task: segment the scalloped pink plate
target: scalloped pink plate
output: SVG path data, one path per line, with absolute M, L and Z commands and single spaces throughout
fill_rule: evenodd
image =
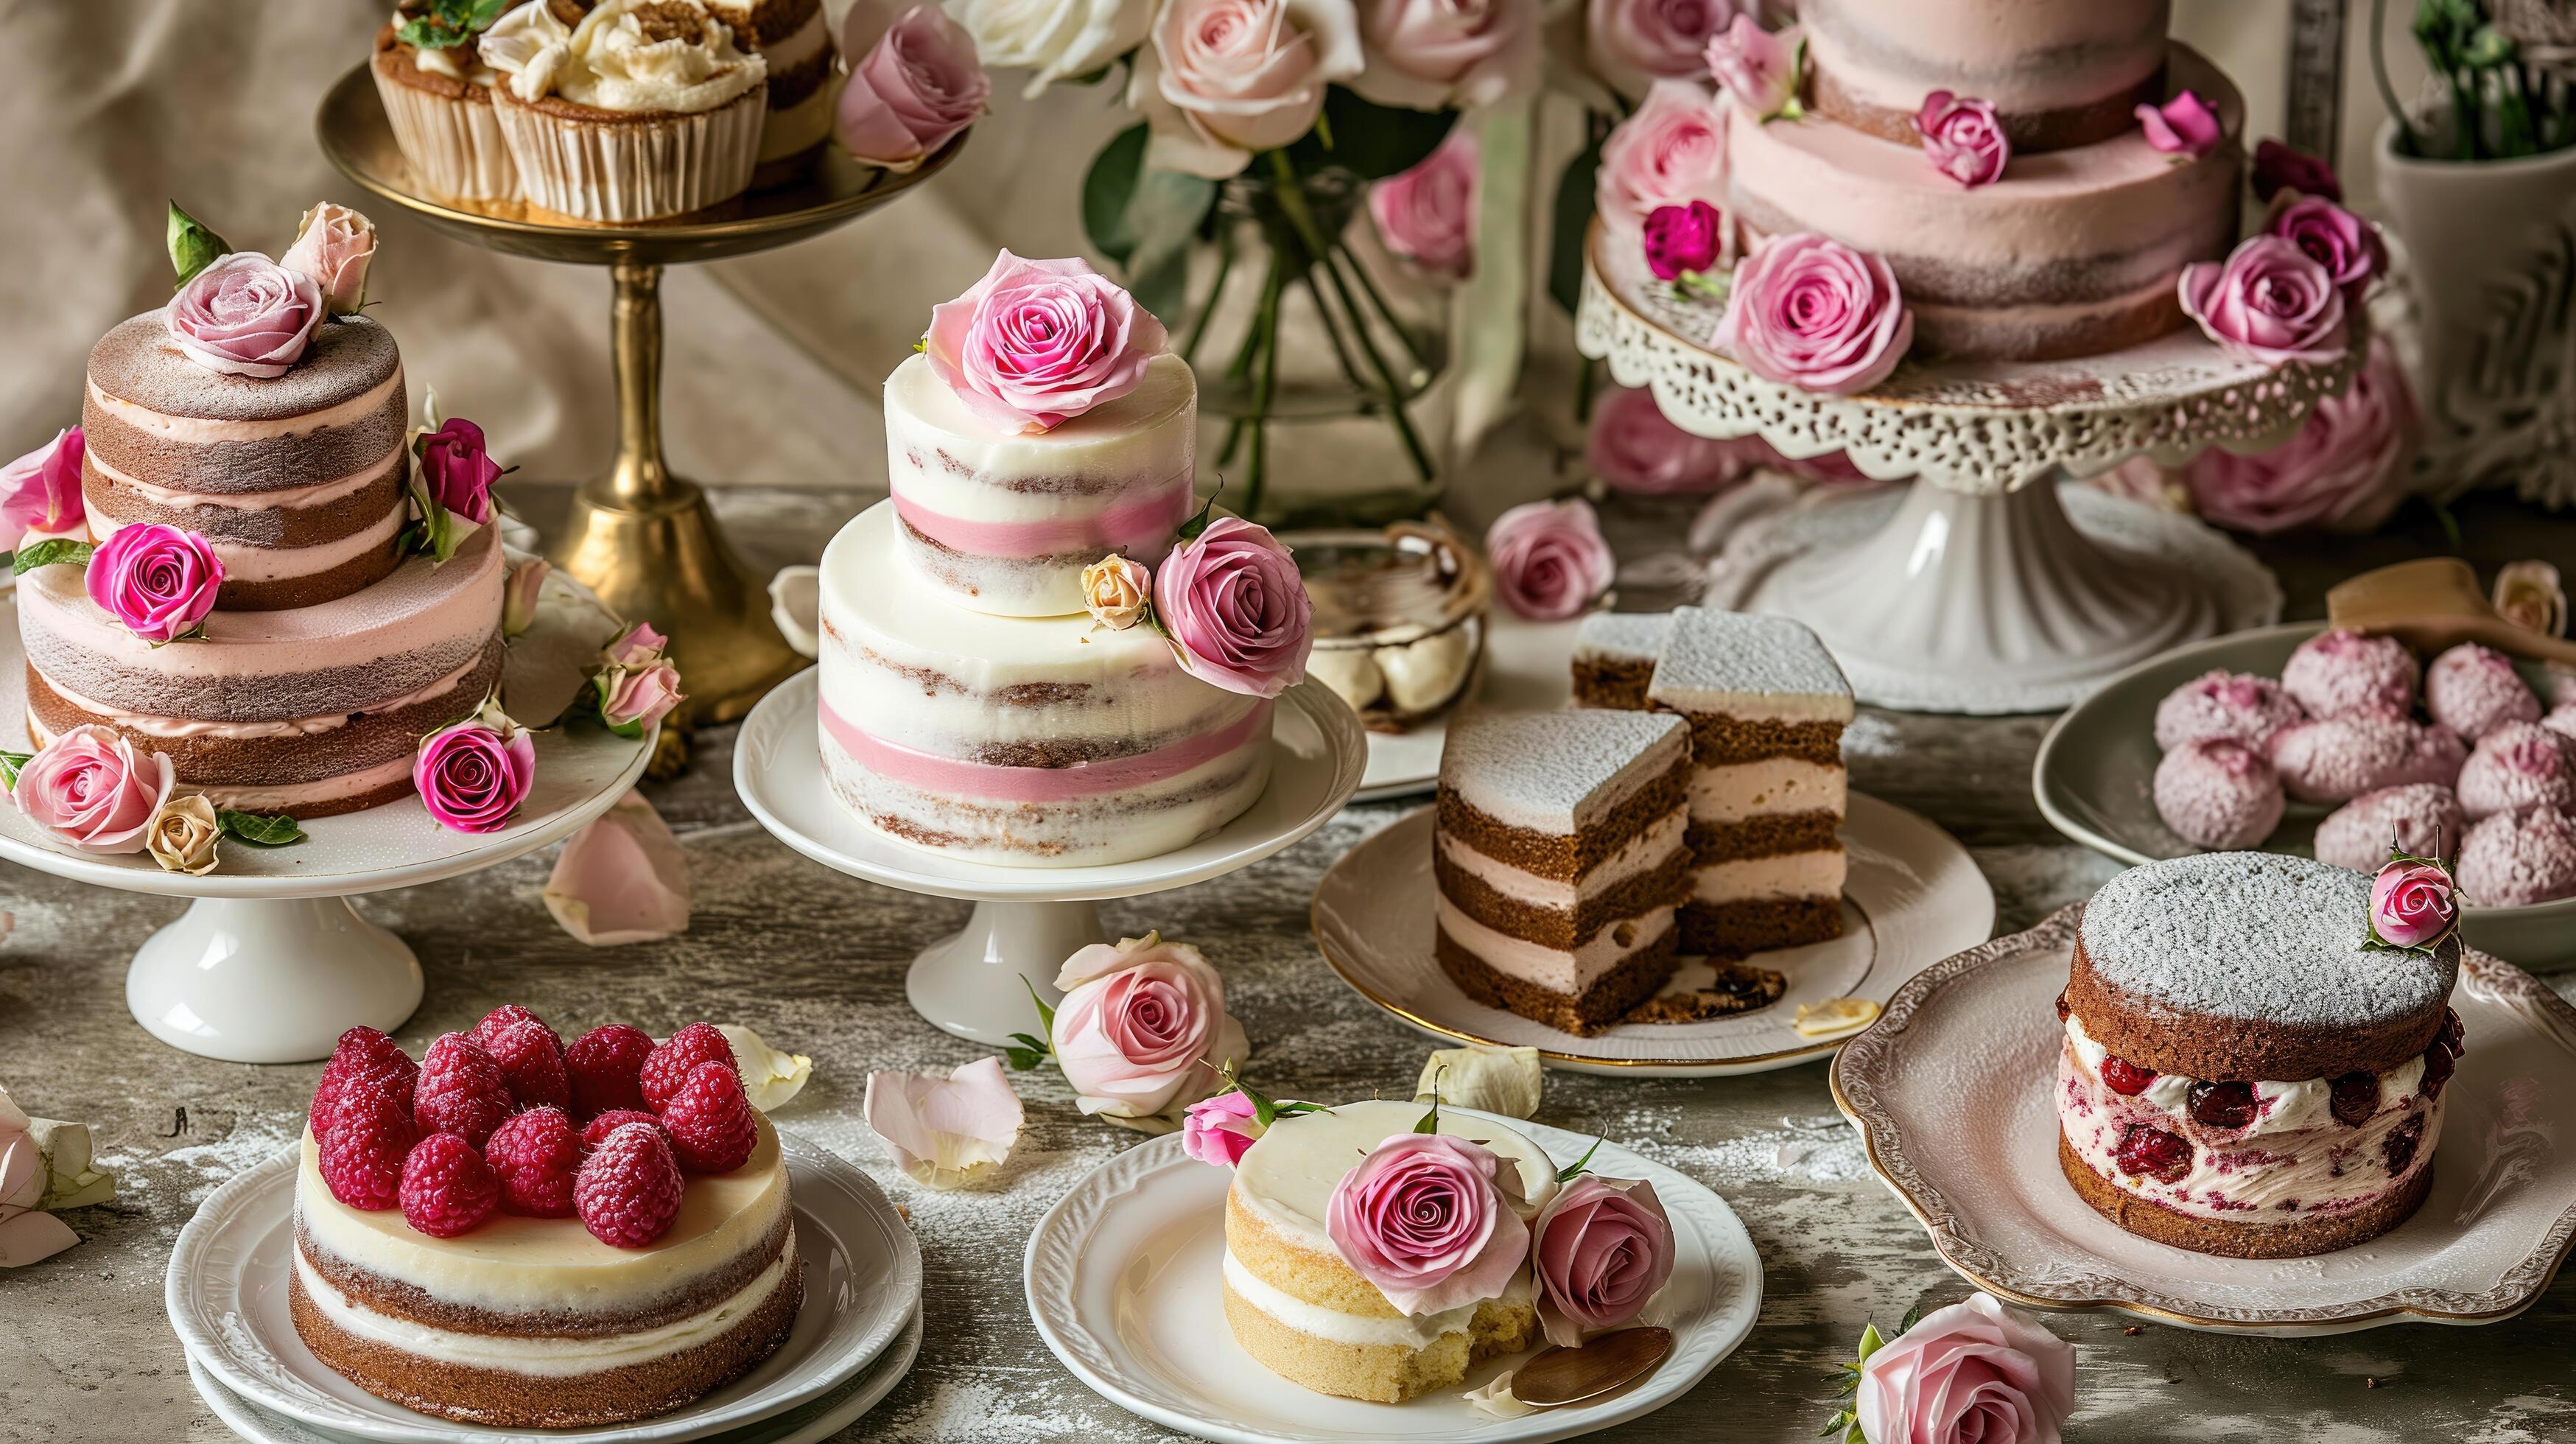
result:
M 2060 1031 L 2053 1002 L 2066 981 L 2079 904 L 2026 931 L 1954 955 L 1898 988 L 1880 1021 L 1843 1047 L 1830 1072 L 1836 1102 L 1861 1134 L 1873 1168 L 1924 1225 L 1945 1262 L 1976 1286 L 2033 1307 L 2107 1309 L 2184 1327 L 2245 1334 L 2325 1335 L 2411 1320 L 2459 1325 L 2494 1323 L 2526 1310 L 2549 1285 L 2576 1240 L 2576 1151 L 2563 1146 L 2564 1100 L 2576 1094 L 2576 1010 L 2525 971 L 2480 952 L 2467 953 L 2454 999 L 2468 1045 L 2452 1083 L 2431 1193 L 2416 1215 L 2385 1236 L 2348 1249 L 2301 1259 L 2241 1260 L 2192 1253 L 2127 1234 L 2082 1203 L 2058 1170 L 2052 1091 Z

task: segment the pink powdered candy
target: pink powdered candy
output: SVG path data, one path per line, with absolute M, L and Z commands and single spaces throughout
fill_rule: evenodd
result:
M 2440 654 L 2426 670 L 2423 683 L 2427 710 L 2434 720 L 2475 742 L 2507 724 L 2539 722 L 2542 715 L 2539 700 L 2516 672 L 2510 657 L 2474 643 L 2462 643 Z
M 2562 811 L 2576 804 L 2576 769 L 2559 734 L 2533 723 L 2521 722 L 2506 725 L 2488 734 L 2467 761 L 2459 777 L 2458 790 L 2465 812 L 2473 820 L 2537 805 Z
M 2388 860 L 2391 844 L 2412 855 L 2457 859 L 2467 827 L 2466 815 L 2454 790 L 2437 784 L 2419 783 L 2381 789 L 2363 794 L 2318 823 L 2313 850 L 2319 860 L 2358 871 L 2373 872 Z
M 2281 820 L 2286 802 L 2281 777 L 2262 755 L 2240 740 L 2215 738 L 2187 742 L 2166 753 L 2154 776 L 2152 794 L 2160 816 L 2178 836 L 2199 847 L 2228 850 L 2252 847 L 2271 833 Z
M 2323 633 L 2300 645 L 2283 668 L 2282 687 L 2316 720 L 2358 712 L 2381 711 L 2403 714 L 2412 708 L 2420 667 L 2410 651 L 2398 640 L 2339 629 Z
M 2576 895 L 2576 823 L 2549 808 L 2532 808 L 2520 813 L 2497 813 L 2473 825 L 2462 847 L 2457 872 L 2460 888 L 2471 903 L 2486 906 L 2523 906 Z
M 2211 671 L 2176 689 L 2159 704 L 2153 732 L 2159 749 L 2170 751 L 2192 741 L 2219 739 L 2239 741 L 2260 749 L 2282 728 L 2306 720 L 2306 711 L 2273 680 L 2248 673 L 2231 673 L 2222 669 Z
M 2450 784 L 2457 778 L 2465 747 L 2449 729 L 2421 725 L 2397 714 L 2361 713 L 2305 722 L 2280 730 L 2271 740 L 2267 749 L 2289 795 L 2307 802 L 2342 803 L 2370 791 L 2417 782 Z

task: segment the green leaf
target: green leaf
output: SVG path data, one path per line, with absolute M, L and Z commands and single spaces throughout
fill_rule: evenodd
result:
M 424 12 L 397 30 L 397 39 L 423 49 L 448 48 L 462 43 L 489 27 L 516 0 L 429 0 Z
M 1217 200 L 1218 184 L 1203 177 L 1147 166 L 1149 128 L 1141 122 L 1118 134 L 1094 159 L 1085 177 L 1081 204 L 1084 232 L 1094 247 L 1121 267 L 1137 302 L 1169 325 L 1177 324 L 1186 305 L 1187 255 Z
M 1083 184 L 1081 207 L 1084 232 L 1095 249 L 1124 267 L 1136 250 L 1136 237 L 1128 222 L 1129 208 L 1142 178 L 1150 127 L 1142 121 L 1121 132 L 1094 157 Z
M 217 821 L 224 834 L 234 836 L 251 845 L 261 847 L 282 847 L 301 842 L 308 836 L 293 817 L 285 815 L 264 815 L 232 810 L 218 810 Z
M 1216 488 L 1197 512 L 1178 528 L 1176 534 L 1178 541 L 1184 543 L 1195 540 L 1207 527 L 1212 519 L 1213 509 L 1224 488 L 1224 479 L 1220 474 Z
M 54 538 L 20 549 L 13 556 L 12 575 L 21 575 L 38 568 L 53 565 L 73 565 L 85 567 L 96 549 L 93 545 L 65 538 Z
M 1575 1163 L 1560 1171 L 1557 1178 L 1560 1183 L 1569 1182 L 1587 1171 L 1590 1163 L 1604 1139 L 1597 1137 L 1594 1143 Z
M 174 288 L 182 287 L 214 261 L 232 249 L 223 238 L 191 216 L 174 201 L 169 204 L 166 229 L 166 243 L 176 276 Z
M 1055 1017 L 1055 1009 L 1044 1001 L 1042 997 L 1035 992 L 1034 984 L 1023 974 L 1024 986 L 1035 1006 L 1041 1025 L 1040 1032 L 1050 1038 Z
M 1050 1057 L 1048 1052 L 1021 1047 L 1011 1047 L 1006 1050 L 1006 1059 L 1009 1067 L 1016 1071 L 1028 1071 L 1039 1066 Z
M 0 786 L 14 792 L 20 770 L 32 758 L 33 754 L 0 750 Z
M 1863 1366 L 1873 1354 L 1884 1345 L 1885 1341 L 1873 1323 L 1866 1325 L 1858 1347 L 1858 1360 Z M 1900 1328 L 1900 1334 L 1911 1325 L 1912 1319 L 1910 1314 L 1908 1319 Z
M 1598 140 L 1570 159 L 1561 174 L 1553 205 L 1548 276 L 1549 295 L 1570 315 L 1578 308 L 1584 264 L 1583 247 L 1595 206 L 1595 192 L 1601 152 Z
M 1444 141 L 1457 119 L 1456 111 L 1421 111 L 1376 105 L 1339 85 L 1329 86 L 1322 111 L 1312 131 L 1289 148 L 1290 158 L 1300 171 L 1309 173 L 1333 167 L 1347 170 L 1366 180 L 1384 179 L 1420 164 Z

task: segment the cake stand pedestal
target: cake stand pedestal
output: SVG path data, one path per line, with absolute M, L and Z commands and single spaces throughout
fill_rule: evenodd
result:
M 1711 604 L 1790 615 L 1812 627 L 1838 658 L 1862 702 L 1932 712 L 1995 713 L 2061 709 L 2132 663 L 2179 643 L 2278 619 L 2279 588 L 2250 555 L 2191 518 L 2065 484 L 2140 456 L 2174 466 L 2212 445 L 2257 452 L 2288 438 L 2322 397 L 2340 393 L 2360 366 L 2368 340 L 2362 325 L 2333 365 L 2272 367 L 2231 359 L 2194 330 L 2107 355 L 2032 363 L 1950 361 L 1907 365 L 1875 389 L 1853 397 L 1823 396 L 1761 379 L 1706 344 L 1722 307 L 1676 296 L 1596 225 L 1589 242 L 1577 344 L 1623 385 L 1651 388 L 1664 414 L 1684 430 L 1721 439 L 1755 435 L 1793 459 L 1840 451 L 1867 476 L 1912 482 L 1903 493 L 1831 491 L 1739 528 L 1711 571 Z
M 735 785 L 760 824 L 797 852 L 848 875 L 911 892 L 972 900 L 977 904 L 964 930 L 925 949 L 911 962 L 907 996 L 924 1018 L 948 1033 L 997 1047 L 1035 1026 L 1030 991 L 1054 1005 L 1061 997 L 1053 982 L 1065 958 L 1082 946 L 1105 940 L 1095 902 L 1164 891 L 1225 875 L 1282 851 L 1313 833 L 1346 804 L 1359 786 L 1367 758 L 1366 737 L 1354 713 L 1318 682 L 1289 688 L 1275 710 L 1272 777 L 1253 806 L 1213 835 L 1171 853 L 1122 864 L 1060 868 L 1000 866 L 956 859 L 893 839 L 856 819 L 838 805 L 822 772 L 818 744 L 818 674 L 808 669 L 776 689 L 751 712 L 735 746 Z
M 318 109 L 315 126 L 323 151 L 352 181 L 450 235 L 505 254 L 610 269 L 612 355 L 618 411 L 617 452 L 607 473 L 581 486 L 568 524 L 547 543 L 550 558 L 625 618 L 650 620 L 671 637 L 670 653 L 691 685 L 683 719 L 690 723 L 737 720 L 773 686 L 803 665 L 772 623 L 762 581 L 749 575 L 719 530 L 701 488 L 672 474 L 663 459 L 659 411 L 663 324 L 658 289 L 663 267 L 764 251 L 818 235 L 896 199 L 945 167 L 964 145 L 961 135 L 913 172 L 897 174 L 864 165 L 828 143 L 812 176 L 794 185 L 753 193 L 694 219 L 633 227 L 593 227 L 530 221 L 518 205 L 483 208 L 441 200 L 423 191 L 394 142 L 368 65 L 359 64 L 332 86 Z
M 499 833 L 454 833 L 435 824 L 415 797 L 304 824 L 308 838 L 287 848 L 262 849 L 228 838 L 218 872 L 199 877 L 164 871 L 146 855 L 99 856 L 65 850 L 12 806 L 0 805 L 0 857 L 59 877 L 137 893 L 194 899 L 188 910 L 140 946 L 127 975 L 127 1002 L 137 1022 L 161 1041 L 184 1051 L 232 1062 L 283 1063 L 324 1059 L 345 1029 L 362 1024 L 394 1032 L 417 1006 L 423 993 L 423 972 L 412 950 L 394 934 L 358 916 L 351 896 L 449 879 L 496 865 L 560 840 L 603 813 L 638 780 L 653 752 L 655 733 L 631 740 L 589 726 L 536 733 L 537 780 L 520 813 Z M 0 601 L 0 747 L 28 751 L 25 670 L 13 595 Z

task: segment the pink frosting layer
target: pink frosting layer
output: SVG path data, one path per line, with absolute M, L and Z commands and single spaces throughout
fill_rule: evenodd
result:
M 867 770 L 921 791 L 1025 803 L 1055 803 L 1150 786 L 1177 777 L 1269 734 L 1272 704 L 1265 700 L 1224 729 L 1195 736 L 1144 753 L 1061 768 L 995 766 L 934 755 L 871 736 L 843 718 L 826 703 L 819 706 L 820 726 L 842 749 Z
M 892 500 L 905 523 L 949 550 L 984 557 L 1024 560 L 1120 550 L 1159 552 L 1174 530 L 1190 515 L 1193 498 L 1190 474 L 1183 472 L 1157 489 L 1144 490 L 1090 514 L 1033 521 L 974 520 L 944 515 L 897 491 Z

